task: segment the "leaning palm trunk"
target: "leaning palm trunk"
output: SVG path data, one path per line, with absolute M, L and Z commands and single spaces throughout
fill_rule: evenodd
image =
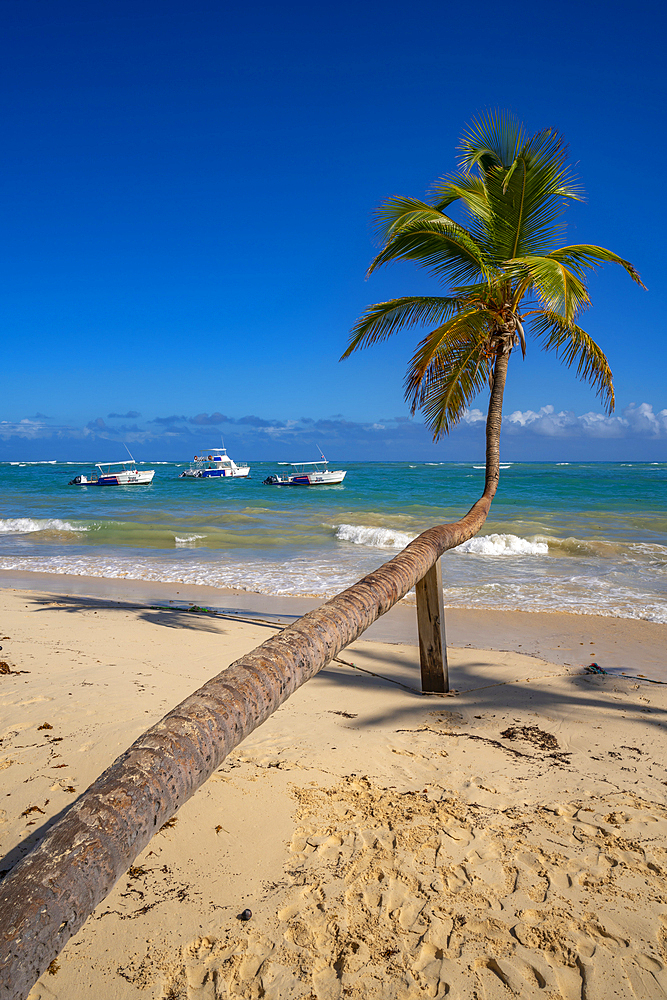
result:
M 38 846 L 0 883 L 0 996 L 5 1000 L 23 1000 L 36 981 L 162 826 L 222 763 L 231 750 L 259 726 L 295 691 L 412 589 L 443 553 L 476 535 L 486 518 L 499 478 L 499 437 L 505 377 L 509 355 L 501 346 L 497 355 L 487 423 L 487 472 L 484 494 L 460 521 L 427 529 L 392 560 L 316 610 L 308 614 L 214 677 L 146 732 L 78 799 Z

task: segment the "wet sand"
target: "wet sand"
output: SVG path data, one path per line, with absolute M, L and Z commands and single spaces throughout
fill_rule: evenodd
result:
M 557 612 L 550 613 L 449 608 L 446 612 L 447 641 L 452 646 L 516 651 L 566 665 L 581 665 L 594 661 L 607 670 L 640 674 L 667 681 L 667 626 L 649 621 Z M 0 571 L 0 590 L 10 588 L 82 598 L 143 605 L 157 604 L 179 608 L 195 604 L 242 617 L 255 618 L 287 624 L 324 602 L 319 598 L 286 597 L 192 585 L 180 585 L 120 579 Z M 364 639 L 418 645 L 414 598 L 408 597 L 370 627 L 364 635 Z

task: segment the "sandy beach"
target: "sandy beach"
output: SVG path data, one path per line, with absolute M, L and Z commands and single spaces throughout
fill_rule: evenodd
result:
M 458 611 L 447 615 L 452 694 L 441 698 L 421 696 L 413 608 L 397 607 L 304 687 L 236 750 L 152 842 L 34 988 L 30 999 L 100 997 L 208 1000 L 230 997 L 302 998 L 533 997 L 570 1000 L 664 996 L 667 992 L 667 779 L 665 727 L 667 707 L 666 627 L 641 621 L 569 615 Z M 208 594 L 195 588 L 103 591 L 62 577 L 58 580 L 2 580 L 0 676 L 0 869 L 6 873 L 43 834 L 46 828 L 139 734 L 206 679 L 258 644 L 310 604 L 240 593 Z M 225 616 L 185 611 L 187 602 L 227 609 Z M 611 672 L 605 676 L 583 672 L 592 658 Z

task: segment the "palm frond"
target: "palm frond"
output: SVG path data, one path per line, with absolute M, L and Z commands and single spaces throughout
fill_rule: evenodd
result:
M 485 174 L 489 171 L 500 168 L 510 168 L 523 144 L 525 137 L 523 127 L 513 115 L 503 111 L 490 111 L 478 119 L 474 120 L 462 138 L 460 146 L 461 154 L 461 166 L 467 174 L 476 166 Z
M 494 114 L 485 119 L 484 127 L 467 134 L 464 163 L 469 171 L 476 165 L 479 169 L 487 192 L 489 220 L 489 243 L 495 247 L 501 259 L 551 250 L 562 228 L 559 221 L 565 199 L 581 199 L 582 193 L 573 180 L 566 165 L 567 148 L 557 131 L 546 129 L 527 140 L 519 123 L 508 115 Z M 478 146 L 473 147 L 473 139 L 477 140 Z
M 458 225 L 455 221 L 450 219 L 435 207 L 418 199 L 406 198 L 395 196 L 388 199 L 380 205 L 374 214 L 376 235 L 383 244 L 398 230 L 404 226 L 424 221 L 447 222 L 452 226 Z
M 593 386 L 609 411 L 614 407 L 612 374 L 603 351 L 574 321 L 590 303 L 586 281 L 587 271 L 609 261 L 620 265 L 644 288 L 634 265 L 610 250 L 590 244 L 563 246 L 561 216 L 566 202 L 583 199 L 583 193 L 567 164 L 568 149 L 558 131 L 547 128 L 530 137 L 515 116 L 495 110 L 474 121 L 462 138 L 460 171 L 436 180 L 426 200 L 392 197 L 376 211 L 377 232 L 383 246 L 367 272 L 396 261 L 411 260 L 447 285 L 447 297 L 410 296 L 370 306 L 352 329 L 345 357 L 414 323 L 432 328 L 417 347 L 406 372 L 405 391 L 413 412 L 420 408 L 436 439 L 449 431 L 486 382 L 493 365 L 493 348 L 515 328 L 525 356 L 525 335 L 522 323 L 567 365 Z M 456 203 L 462 225 L 444 213 Z
M 568 368 L 576 363 L 576 374 L 581 380 L 586 381 L 596 390 L 596 395 L 600 398 L 607 413 L 612 413 L 615 402 L 612 374 L 607 358 L 597 343 L 582 329 L 573 323 L 565 321 L 561 315 L 544 309 L 531 319 L 531 330 L 542 342 L 543 350 L 553 351 Z
M 493 280 L 473 282 L 451 288 L 451 294 L 459 300 L 463 306 L 474 304 L 486 308 L 500 310 L 501 305 L 507 300 L 512 281 L 505 272 L 500 272 Z
M 550 252 L 549 257 L 562 263 L 577 273 L 580 277 L 584 277 L 584 269 L 598 266 L 607 262 L 617 263 L 625 269 L 634 281 L 643 288 L 647 287 L 643 283 L 636 268 L 628 261 L 608 249 L 594 245 L 572 245 L 558 248 Z
M 486 259 L 483 250 L 468 232 L 445 217 L 436 220 L 416 222 L 405 225 L 392 234 L 384 248 L 375 258 L 368 269 L 368 275 L 382 265 L 403 259 L 416 261 L 436 276 L 454 283 L 474 281 L 480 277 L 487 278 L 495 270 Z
M 488 206 L 487 192 L 482 178 L 468 174 L 459 174 L 448 177 L 439 178 L 432 186 L 430 192 L 433 207 L 438 211 L 442 211 L 455 201 L 460 200 L 469 212 L 478 217 L 486 219 L 489 213 Z
M 435 354 L 425 374 L 418 402 L 426 423 L 433 434 L 434 440 L 438 440 L 459 423 L 469 405 L 488 383 L 493 361 L 486 354 L 483 341 L 472 343 L 468 338 L 457 344 L 451 343 L 448 349 Z
M 406 326 L 415 324 L 430 325 L 443 322 L 449 318 L 459 306 L 458 299 L 451 297 L 438 297 L 406 296 L 369 306 L 351 330 L 349 344 L 340 360 L 347 358 L 356 350 L 362 349 L 386 339 Z
M 429 373 L 436 357 L 443 361 L 451 354 L 456 357 L 468 347 L 476 351 L 486 345 L 494 322 L 494 315 L 474 306 L 462 310 L 423 338 L 409 364 L 404 382 L 405 398 L 410 404 L 413 413 L 419 408 L 429 381 Z
M 570 270 L 561 262 L 550 256 L 524 256 L 505 262 L 506 273 L 516 282 L 515 307 L 520 299 L 529 292 L 533 293 L 546 309 L 559 314 L 567 322 L 571 321 L 575 316 L 589 305 L 590 301 L 586 286 L 579 276 Z

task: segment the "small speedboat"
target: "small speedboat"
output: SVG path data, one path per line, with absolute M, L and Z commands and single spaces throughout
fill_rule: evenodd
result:
M 247 465 L 237 465 L 227 454 L 226 449 L 222 448 L 213 453 L 208 455 L 195 456 L 189 468 L 185 470 L 180 474 L 179 478 L 194 479 L 225 478 L 248 478 L 251 468 Z
M 90 485 L 101 486 L 147 484 L 151 483 L 155 474 L 155 470 L 137 470 L 135 460 L 130 462 L 102 463 L 96 463 L 93 471 L 89 475 L 81 474 L 69 481 L 69 485 Z
M 342 483 L 346 475 L 346 470 L 329 470 L 327 461 L 322 454 L 321 460 L 311 462 L 291 463 L 290 471 L 281 475 L 270 475 L 264 481 L 265 485 L 288 486 L 295 486 L 335 485 Z

